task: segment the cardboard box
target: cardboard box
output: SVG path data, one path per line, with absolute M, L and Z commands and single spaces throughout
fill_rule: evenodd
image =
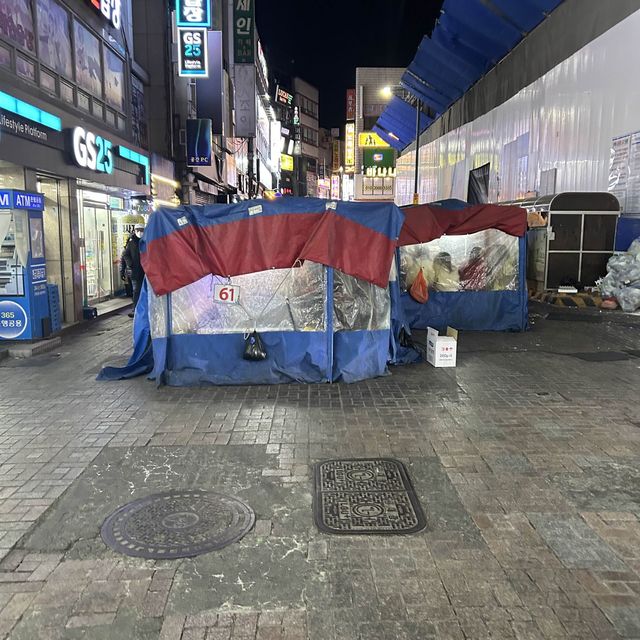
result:
M 435 367 L 456 367 L 458 330 L 448 327 L 446 336 L 441 336 L 437 330 L 429 327 L 428 330 L 427 353 L 427 361 Z

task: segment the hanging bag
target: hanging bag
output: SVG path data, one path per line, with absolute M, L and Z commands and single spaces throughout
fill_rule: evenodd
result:
M 423 304 L 427 302 L 429 296 L 428 285 L 423 272 L 423 268 L 421 267 L 416 277 L 409 290 L 409 293 L 412 298 L 419 303 Z
M 250 361 L 264 361 L 267 357 L 267 353 L 262 340 L 258 332 L 254 330 L 245 339 L 245 344 L 243 358 Z

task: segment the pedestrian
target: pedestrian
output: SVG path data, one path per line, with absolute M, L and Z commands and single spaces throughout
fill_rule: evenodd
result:
M 134 232 L 128 241 L 122 256 L 126 265 L 126 273 L 131 280 L 133 291 L 133 302 L 134 310 L 127 315 L 134 318 L 134 313 L 140 296 L 140 292 L 144 277 L 144 270 L 141 263 L 140 254 L 140 241 L 143 236 L 145 228 L 143 224 L 139 223 L 134 226 Z
M 436 257 L 433 264 L 433 288 L 437 291 L 458 291 L 460 288 L 458 269 L 452 263 L 452 259 L 450 254 L 446 252 L 441 252 Z
M 478 291 L 485 290 L 487 283 L 487 268 L 483 249 L 477 246 L 472 249 L 469 259 L 459 270 L 459 275 L 461 288 L 465 290 L 474 290 Z

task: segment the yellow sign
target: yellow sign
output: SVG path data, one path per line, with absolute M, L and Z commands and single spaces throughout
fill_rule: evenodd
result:
M 363 132 L 359 134 L 358 144 L 360 148 L 385 148 L 391 146 L 383 140 L 379 135 L 374 132 Z
M 294 160 L 292 156 L 285 154 L 281 154 L 281 170 L 286 171 L 294 171 Z
M 346 124 L 345 135 L 345 167 L 355 167 L 355 123 L 351 122 Z

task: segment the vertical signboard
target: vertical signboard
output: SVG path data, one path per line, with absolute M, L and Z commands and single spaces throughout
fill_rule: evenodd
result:
M 255 65 L 245 64 L 240 65 L 235 65 L 234 71 L 235 75 L 235 100 L 236 122 L 236 137 L 256 137 L 256 93 L 255 89 L 256 77 L 256 70 Z
M 356 89 L 348 89 L 346 96 L 346 118 L 348 121 L 355 120 L 356 114 Z
M 188 119 L 186 122 L 186 134 L 187 164 L 190 166 L 212 166 L 212 148 L 211 119 L 199 118 L 201 119 Z
M 176 10 L 176 23 L 178 28 L 202 28 L 209 29 L 212 25 L 211 0 L 176 0 L 175 6 Z
M 233 18 L 234 38 L 234 59 L 236 64 L 253 64 L 255 61 L 255 27 L 254 6 L 255 0 L 233 0 L 234 6 Z
M 332 171 L 337 172 L 341 165 L 341 147 L 340 140 L 333 140 L 332 157 Z
M 355 122 L 350 122 L 346 124 L 345 133 L 345 165 L 347 169 L 353 169 L 355 166 Z
M 211 118 L 212 126 L 213 135 L 223 135 L 223 97 L 224 93 L 223 80 L 223 40 L 221 31 L 206 31 L 205 46 L 208 52 L 209 68 L 209 74 L 208 79 L 196 82 L 197 110 L 197 118 Z
M 182 77 L 188 77 L 207 78 L 209 73 L 208 66 L 207 35 L 206 29 L 178 29 L 179 43 L 179 58 L 178 75 Z

